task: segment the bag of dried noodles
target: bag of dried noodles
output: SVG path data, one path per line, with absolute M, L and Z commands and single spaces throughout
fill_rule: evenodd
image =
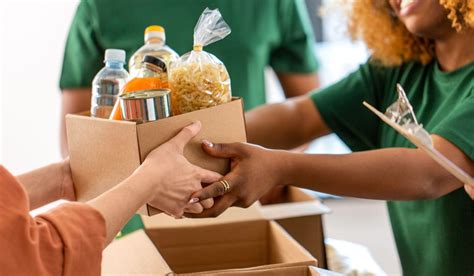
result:
M 222 62 L 215 56 L 203 50 L 203 47 L 222 39 L 228 35 L 231 31 L 229 27 L 223 19 L 218 9 L 212 10 L 206 8 L 200 17 L 194 29 L 194 41 L 193 50 L 183 55 L 175 62 L 170 64 L 169 81 L 170 87 L 172 91 L 171 96 L 172 107 L 174 115 L 180 114 L 210 107 L 231 101 L 231 89 L 230 78 L 226 68 Z

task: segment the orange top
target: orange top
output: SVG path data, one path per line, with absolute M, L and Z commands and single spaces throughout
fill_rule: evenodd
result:
M 29 202 L 26 192 L 21 184 L 1 165 L 0 168 L 0 275 L 100 275 L 102 252 L 106 237 L 106 231 L 105 220 L 99 212 L 86 204 L 82 203 L 66 203 L 34 218 L 29 215 Z

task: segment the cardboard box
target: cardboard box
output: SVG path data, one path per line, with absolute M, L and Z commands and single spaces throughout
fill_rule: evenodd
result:
M 153 216 L 146 216 L 142 215 L 142 219 L 145 229 L 167 228 L 174 227 L 190 227 L 206 225 L 212 225 L 226 223 L 246 221 L 259 220 L 265 219 L 264 218 L 260 210 L 260 205 L 258 202 L 247 208 L 231 207 L 219 216 L 220 217 L 214 218 L 192 219 L 188 218 L 176 219 L 165 214 L 160 214 Z
M 203 225 L 191 227 L 178 227 L 147 229 L 146 234 L 142 231 L 135 232 L 113 243 L 103 252 L 103 275 L 146 274 L 164 275 L 168 273 L 175 273 L 179 275 L 240 275 L 273 275 L 268 273 L 275 270 L 286 268 L 299 268 L 317 264 L 316 260 L 278 225 L 274 222 L 263 220 L 256 220 L 212 225 Z
M 76 196 L 79 201 L 86 201 L 92 199 L 115 186 L 127 177 L 142 163 L 149 152 L 175 135 L 184 127 L 197 120 L 202 122 L 202 130 L 185 148 L 184 154 L 190 162 L 201 167 L 224 174 L 229 170 L 228 160 L 213 158 L 204 153 L 201 147 L 201 139 L 208 139 L 217 143 L 246 142 L 246 134 L 242 99 L 236 99 L 231 102 L 210 108 L 137 125 L 135 122 L 117 121 L 89 117 L 85 114 L 67 115 L 66 120 L 71 169 L 76 191 Z M 140 213 L 151 215 L 159 212 L 152 207 L 140 209 Z
M 324 205 L 317 199 L 298 188 L 289 186 L 281 198 L 281 202 L 276 204 L 262 205 L 258 202 L 246 209 L 232 207 L 227 210 L 217 218 L 199 219 L 183 219 L 177 220 L 164 214 L 151 217 L 143 216 L 142 219 L 146 229 L 151 229 L 169 227 L 191 227 L 199 225 L 209 225 L 240 221 L 246 221 L 264 219 L 277 221 L 287 232 L 318 260 L 318 266 L 322 268 L 327 268 L 326 255 L 324 241 L 324 233 L 322 215 L 330 212 L 329 208 Z
M 329 212 L 329 208 L 324 205 L 318 200 L 298 188 L 289 186 L 285 193 L 281 203 L 266 205 L 262 205 L 260 210 L 264 218 L 277 221 L 289 234 L 313 255 L 318 261 L 318 266 L 322 268 L 327 268 L 326 255 L 324 241 L 324 232 L 323 228 L 322 215 Z

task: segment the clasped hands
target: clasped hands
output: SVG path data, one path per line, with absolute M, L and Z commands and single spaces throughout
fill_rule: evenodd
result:
M 183 155 L 184 148 L 200 130 L 201 124 L 197 122 L 186 127 L 174 137 L 151 152 L 140 167 L 135 171 L 134 176 L 140 178 L 145 182 L 149 181 L 154 188 L 148 204 L 176 218 L 180 218 L 183 216 L 196 218 L 205 217 L 215 217 L 219 215 L 231 206 L 248 207 L 274 186 L 272 183 L 284 183 L 278 177 L 281 173 L 278 155 L 278 151 L 272 151 L 256 146 L 243 143 L 223 144 L 213 144 L 206 140 L 202 142 L 202 148 L 207 154 L 219 158 L 230 158 L 232 171 L 224 177 L 218 173 L 201 168 L 190 163 Z

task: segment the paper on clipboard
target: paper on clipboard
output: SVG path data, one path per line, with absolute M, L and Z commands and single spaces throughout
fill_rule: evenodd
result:
M 405 93 L 400 85 L 397 83 L 397 90 L 399 97 L 395 103 L 388 107 L 385 114 L 379 111 L 371 105 L 364 101 L 363 104 L 385 122 L 406 138 L 416 146 L 424 151 L 438 163 L 452 174 L 459 180 L 474 187 L 474 178 L 473 178 L 433 147 L 433 145 L 430 134 L 424 129 L 422 125 L 417 122 L 413 109 L 407 98 Z

